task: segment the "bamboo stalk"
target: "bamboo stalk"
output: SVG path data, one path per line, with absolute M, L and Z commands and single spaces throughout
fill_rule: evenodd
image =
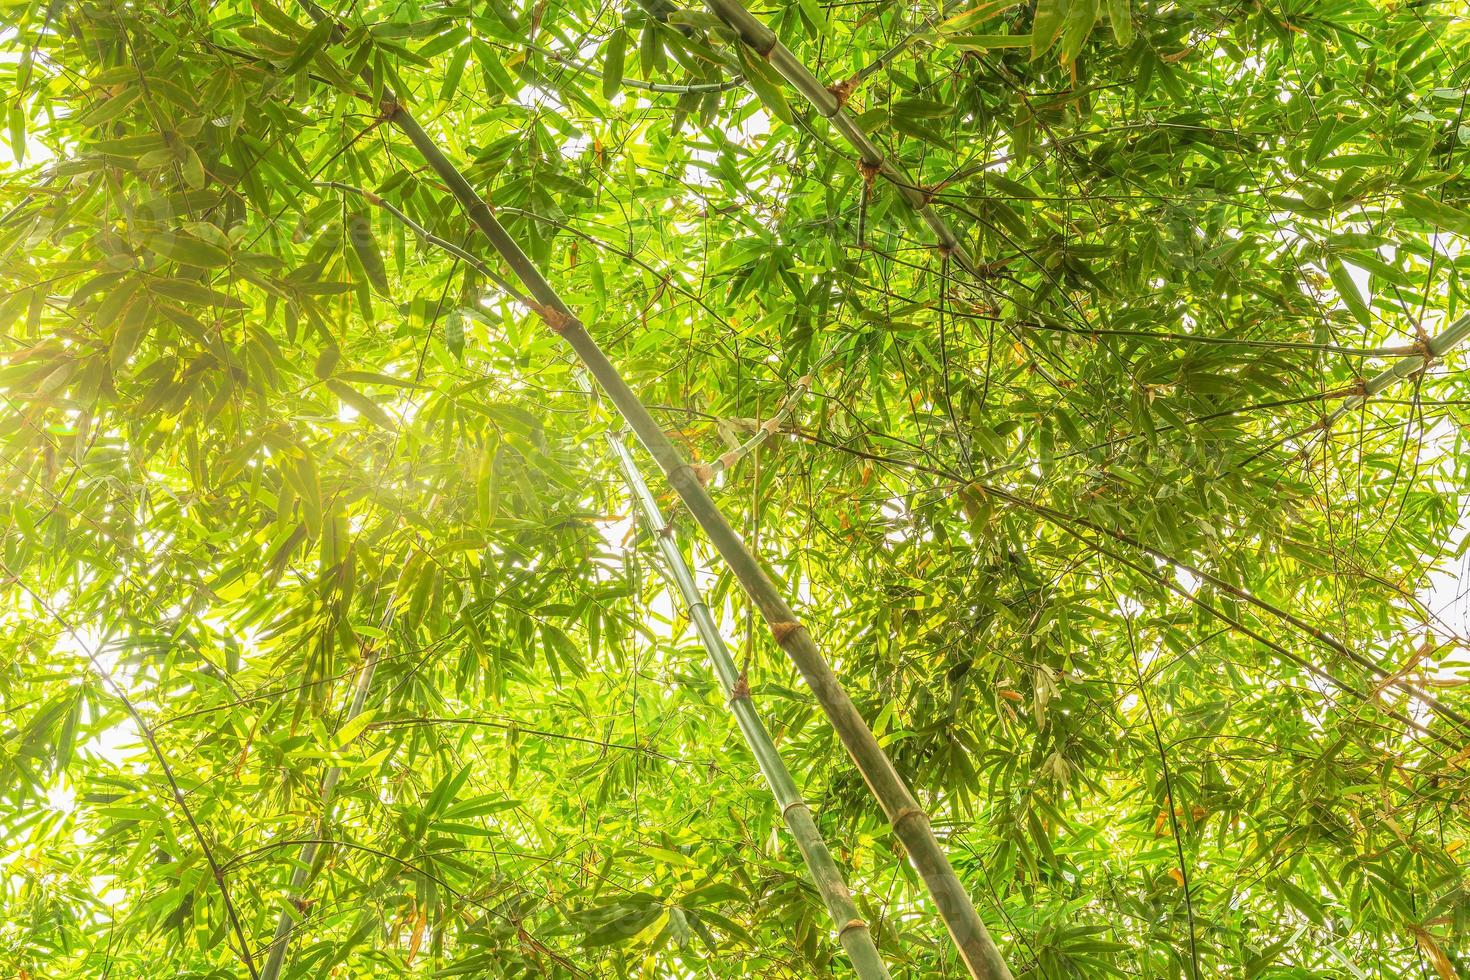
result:
M 727 554 L 727 561 L 771 624 L 779 643 L 785 648 L 819 696 L 834 699 L 828 713 L 913 860 L 927 886 L 971 976 L 985 980 L 1009 980 L 1011 974 L 918 806 L 859 716 L 853 726 L 847 712 L 858 715 L 808 635 L 752 558 L 747 569 Z M 849 89 L 828 90 L 773 32 L 737 0 L 705 0 L 706 6 L 748 46 L 779 73 L 826 119 L 859 154 L 859 165 L 864 174 L 879 174 L 892 183 L 935 235 L 940 249 L 980 283 L 985 274 L 947 222 L 930 206 L 928 198 L 897 162 L 888 157 L 871 141 L 844 107 Z M 718 533 L 705 527 L 722 554 L 744 550 L 739 538 L 726 524 Z M 685 501 L 702 525 L 706 522 L 687 495 Z M 681 474 L 665 465 L 672 479 Z
M 342 774 L 341 766 L 332 766 L 323 777 L 321 796 L 323 809 L 316 838 L 303 843 L 298 859 L 298 864 L 290 880 L 288 901 L 298 901 L 305 887 L 322 840 L 326 839 L 335 790 Z M 284 964 L 295 922 L 289 909 L 283 909 L 270 945 L 267 960 L 261 973 L 261 980 L 276 980 Z M 379 658 L 379 650 L 375 646 L 364 660 L 344 722 L 350 722 L 362 713 Z M 383 629 L 391 622 L 393 608 L 391 602 L 384 619 Z
M 983 283 L 986 275 L 948 223 L 929 203 L 929 195 L 919 187 L 899 163 L 886 155 L 863 131 L 844 105 L 851 88 L 839 86 L 829 89 L 777 38 L 776 34 L 737 0 L 705 0 L 706 6 L 739 36 L 741 40 L 791 84 L 858 154 L 860 168 L 865 175 L 880 175 L 896 187 L 900 194 L 931 230 L 941 251 L 950 255 L 970 276 Z
M 929 891 L 971 975 L 984 980 L 1010 980 L 1011 975 L 932 830 L 929 821 L 793 610 L 707 493 L 704 485 L 576 316 L 495 217 L 490 207 L 395 96 L 383 89 L 382 118 L 404 133 L 538 304 L 536 310 L 548 327 L 563 337 L 647 449 L 772 630 L 775 640 L 797 667 L 864 778 Z M 298 0 L 316 21 L 327 15 L 311 0 Z M 371 74 L 363 73 L 372 91 Z
M 809 873 L 838 931 L 838 940 L 851 958 L 856 974 L 864 980 L 886 980 L 890 976 L 879 955 L 867 923 L 860 917 L 840 870 L 825 843 L 806 804 L 752 702 L 745 676 L 738 670 L 713 617 L 678 546 L 669 533 L 657 503 L 627 446 L 618 435 L 608 432 L 607 439 L 619 461 L 645 521 L 665 563 L 667 570 L 683 599 L 711 663 L 728 696 L 729 707 L 766 780 L 785 823 L 796 842 Z
M 1470 314 L 1456 321 L 1435 336 L 1423 338 L 1410 354 L 1406 354 L 1389 367 L 1363 383 L 1362 390 L 1351 395 L 1320 424 L 1325 433 L 1346 413 L 1359 407 L 1396 382 L 1408 379 L 1416 373 L 1427 369 L 1431 361 L 1442 357 L 1470 336 Z

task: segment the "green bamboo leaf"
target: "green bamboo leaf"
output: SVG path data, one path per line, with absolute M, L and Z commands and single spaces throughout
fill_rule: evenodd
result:
M 78 125 L 88 128 L 92 128 L 104 125 L 121 117 L 140 98 L 141 90 L 135 86 L 127 88 L 95 103 L 82 114 L 77 120 Z M 12 115 L 12 131 L 14 126 L 14 115 Z M 13 113 L 18 110 L 18 106 L 12 109 Z
M 164 278 L 147 280 L 147 286 L 149 290 L 162 297 L 189 303 L 235 309 L 244 309 L 248 305 L 237 298 L 213 289 L 193 280 Z
M 156 253 L 174 261 L 202 269 L 208 269 L 226 266 L 230 261 L 229 254 L 223 249 L 215 245 L 204 242 L 192 236 L 177 232 L 158 236 L 149 240 L 148 245 Z
M 747 83 L 767 110 L 778 120 L 791 125 L 794 119 L 790 106 L 781 90 L 781 81 L 767 65 L 749 54 L 743 46 L 738 50 Z
M 1470 237 L 1470 213 L 1423 194 L 1415 193 L 1406 193 L 1402 199 L 1403 207 L 1410 215 L 1431 224 L 1460 235 Z
M 150 327 L 152 310 L 151 305 L 143 297 L 135 300 L 119 315 L 116 330 L 109 348 L 109 363 L 114 373 L 120 372 L 140 346 Z
M 1096 22 L 1099 12 L 1099 0 L 1067 0 L 1067 6 L 1061 44 L 1060 61 L 1065 65 L 1072 63 L 1081 51 Z
M 1120 47 L 1126 48 L 1131 46 L 1134 35 L 1134 30 L 1130 0 L 1107 0 L 1107 8 L 1109 21 L 1116 40 Z
M 365 212 L 354 212 L 348 216 L 347 225 L 349 241 L 364 272 L 375 291 L 384 296 L 390 296 L 390 288 L 383 259 L 374 236 L 370 219 Z
M 638 48 L 642 76 L 646 79 L 654 79 L 657 64 L 662 52 L 662 41 L 660 36 L 657 22 L 651 19 L 642 27 Z
M 477 508 L 481 526 L 487 528 L 492 527 L 497 514 L 499 498 L 496 468 L 496 462 L 499 450 L 499 439 L 490 438 L 481 452 L 479 462 L 476 483 Z
M 953 15 L 941 21 L 937 26 L 938 30 L 945 33 L 966 31 L 978 26 L 998 14 L 1019 5 L 1023 0 L 982 0 L 968 10 Z
M 1329 262 L 1329 275 L 1336 288 L 1339 295 L 1355 318 L 1365 327 L 1372 327 L 1373 319 L 1365 298 L 1359 290 L 1350 273 L 1341 262 L 1334 259 Z
M 185 184 L 189 187 L 195 189 L 202 188 L 206 181 L 206 174 L 201 160 L 196 151 L 189 145 L 182 148 L 183 158 L 181 165 L 181 173 Z
M 960 35 L 956 34 L 945 37 L 946 43 L 961 50 L 986 50 L 1012 48 L 1028 48 L 1031 44 L 1031 35 L 1025 35 L 983 34 Z
M 457 360 L 462 360 L 465 343 L 465 316 L 460 310 L 453 310 L 446 316 L 444 326 L 444 342 L 451 355 Z
M 426 62 L 453 48 L 462 48 L 470 33 L 467 28 L 461 26 L 441 31 L 417 50 L 415 54 Z
M 1033 60 L 1038 58 L 1051 48 L 1066 22 L 1070 8 L 1070 0 L 1038 0 L 1033 20 L 1031 38 L 1031 48 Z
M 282 74 L 289 76 L 294 75 L 303 70 L 310 63 L 314 61 L 317 54 L 324 49 L 330 40 L 335 26 L 330 20 L 324 20 L 312 28 L 302 40 L 296 53 L 282 70 Z
M 8 113 L 8 119 L 9 137 L 12 153 L 17 164 L 22 164 L 25 158 L 26 142 L 26 121 L 25 112 L 21 102 L 18 98 L 10 107 Z
M 461 43 L 455 50 L 454 54 L 449 63 L 439 90 L 439 100 L 445 102 L 452 101 L 456 94 L 465 68 L 472 51 L 472 45 Z
M 314 458 L 309 452 L 301 451 L 291 465 L 283 467 L 282 473 L 292 484 L 302 505 L 303 521 L 308 538 L 314 540 L 320 535 L 323 525 L 323 504 L 319 472 Z
M 604 47 L 604 57 L 602 90 L 604 98 L 611 99 L 619 90 L 623 81 L 627 38 L 627 32 L 621 28 L 614 31 Z
M 829 36 L 832 32 L 832 26 L 826 12 L 817 0 L 798 0 L 798 4 L 804 16 L 814 29 L 818 35 Z
M 343 382 L 333 378 L 328 378 L 323 383 L 336 394 L 341 401 L 372 422 L 389 431 L 396 431 L 397 425 L 391 417 L 375 401 Z
M 84 702 L 83 689 L 78 689 L 75 695 L 70 698 L 63 717 L 63 722 L 56 738 L 54 749 L 56 756 L 56 771 L 63 772 L 70 766 L 74 750 Z

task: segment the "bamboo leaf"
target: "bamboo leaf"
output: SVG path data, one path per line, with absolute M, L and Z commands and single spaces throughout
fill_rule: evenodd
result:
M 1341 261 L 1332 261 L 1329 266 L 1330 277 L 1337 289 L 1338 294 L 1355 318 L 1365 327 L 1372 327 L 1372 316 L 1366 300 L 1346 266 Z
M 620 29 L 614 31 L 605 46 L 602 89 L 604 98 L 610 99 L 619 91 L 623 80 L 627 38 L 627 32 Z
M 324 383 L 342 402 L 364 417 L 386 430 L 395 431 L 397 426 L 393 419 L 372 399 L 344 382 L 333 378 L 326 378 Z

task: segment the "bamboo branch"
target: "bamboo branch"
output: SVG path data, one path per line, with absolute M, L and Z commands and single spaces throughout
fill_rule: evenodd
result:
M 1470 718 L 1407 680 L 1396 676 L 1364 655 L 1288 610 L 1262 599 L 1206 570 L 1155 548 L 1127 533 L 1100 525 L 1085 518 L 1068 515 L 1047 506 L 987 484 L 975 483 L 978 489 L 1038 515 L 1053 525 L 1077 536 L 1077 527 L 1114 539 L 1152 558 L 1189 573 L 1224 593 L 1242 601 L 1271 616 L 1296 628 L 1390 685 L 1396 687 L 1453 722 L 1464 731 L 1470 731 Z
M 743 443 L 720 455 L 712 464 L 692 464 L 705 483 L 711 482 L 714 477 L 733 468 L 738 462 L 757 448 L 782 427 L 801 400 L 810 390 L 818 372 L 836 354 L 835 350 L 822 358 L 804 375 L 800 378 L 783 399 L 775 413 L 759 425 L 756 433 Z
M 745 674 L 738 671 L 688 566 L 666 525 L 657 503 L 626 445 L 619 436 L 608 432 L 607 439 L 619 461 L 651 535 L 663 557 L 667 571 L 681 595 L 713 667 L 727 693 L 729 707 L 763 773 L 782 816 L 798 846 L 808 870 L 838 931 L 838 939 L 848 954 L 858 976 L 864 980 L 887 980 L 889 975 L 877 951 L 868 926 L 860 916 L 841 873 L 779 753 L 753 705 Z
M 1362 390 L 1349 397 L 1320 424 L 1325 433 L 1346 413 L 1359 407 L 1394 383 L 1411 377 L 1416 373 L 1427 369 L 1432 361 L 1442 357 L 1470 336 L 1470 314 L 1456 321 L 1435 336 L 1422 338 L 1409 353 L 1388 368 L 1363 383 Z
M 870 76 L 890 64 L 898 55 L 902 53 L 922 35 L 933 29 L 935 25 L 963 6 L 968 0 L 948 0 L 940 9 L 926 18 L 896 43 L 853 75 L 846 85 L 850 94 Z
M 152 730 L 126 692 L 99 658 L 96 650 L 48 601 L 23 581 L 4 563 L 0 561 L 0 570 L 8 580 L 30 596 L 32 601 L 64 630 L 84 653 L 98 677 L 120 703 L 154 756 L 169 787 L 173 801 L 182 813 L 195 840 L 202 852 L 221 895 L 226 915 L 239 946 L 238 954 L 252 980 L 260 977 L 230 892 L 225 880 L 225 871 L 200 827 Z
M 1336 410 L 1316 422 L 1298 428 L 1274 439 L 1267 445 L 1246 459 L 1237 469 L 1242 469 L 1287 443 L 1320 430 L 1324 441 L 1330 438 L 1331 427 L 1348 412 L 1365 404 L 1376 394 L 1398 381 L 1407 379 L 1426 371 L 1431 364 L 1470 335 L 1470 315 L 1453 323 L 1439 334 L 1432 337 L 1422 335 L 1398 361 L 1370 379 L 1365 379 L 1356 386 L 1343 391 L 1344 401 Z
M 971 974 L 986 980 L 1010 980 L 1010 974 L 918 804 L 814 642 L 763 568 L 711 499 L 700 479 L 575 315 L 495 217 L 490 207 L 395 96 L 383 89 L 382 117 L 404 133 L 536 301 L 538 314 L 550 329 L 565 339 L 652 456 L 769 625 L 775 639 L 801 672 L 924 880 Z M 316 21 L 328 16 L 311 0 L 297 0 Z M 371 72 L 363 72 L 373 90 Z
M 355 186 L 337 181 L 316 181 L 315 185 L 339 190 L 360 196 L 369 203 L 387 212 L 425 242 L 444 251 L 465 262 L 492 282 L 511 298 L 529 309 L 533 306 L 513 285 L 481 259 L 456 245 L 430 232 L 399 209 L 378 195 Z

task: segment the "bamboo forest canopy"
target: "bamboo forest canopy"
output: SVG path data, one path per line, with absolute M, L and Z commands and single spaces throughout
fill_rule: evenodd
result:
M 865 948 L 895 977 L 1441 977 L 1470 976 L 1470 653 L 1456 575 L 1466 543 L 1470 231 L 1470 34 L 1462 0 L 962 0 L 949 2 L 453 0 L 0 0 L 0 672 L 0 974 L 19 977 L 874 976 Z M 935 839 L 1006 966 L 977 969 L 923 855 Z M 869 728 L 913 806 L 853 764 Z M 759 579 L 792 605 L 804 629 L 743 587 Z M 743 564 L 715 526 L 721 512 L 757 559 Z M 867 726 L 838 730 L 841 688 Z M 824 655 L 842 688 L 812 678 Z

